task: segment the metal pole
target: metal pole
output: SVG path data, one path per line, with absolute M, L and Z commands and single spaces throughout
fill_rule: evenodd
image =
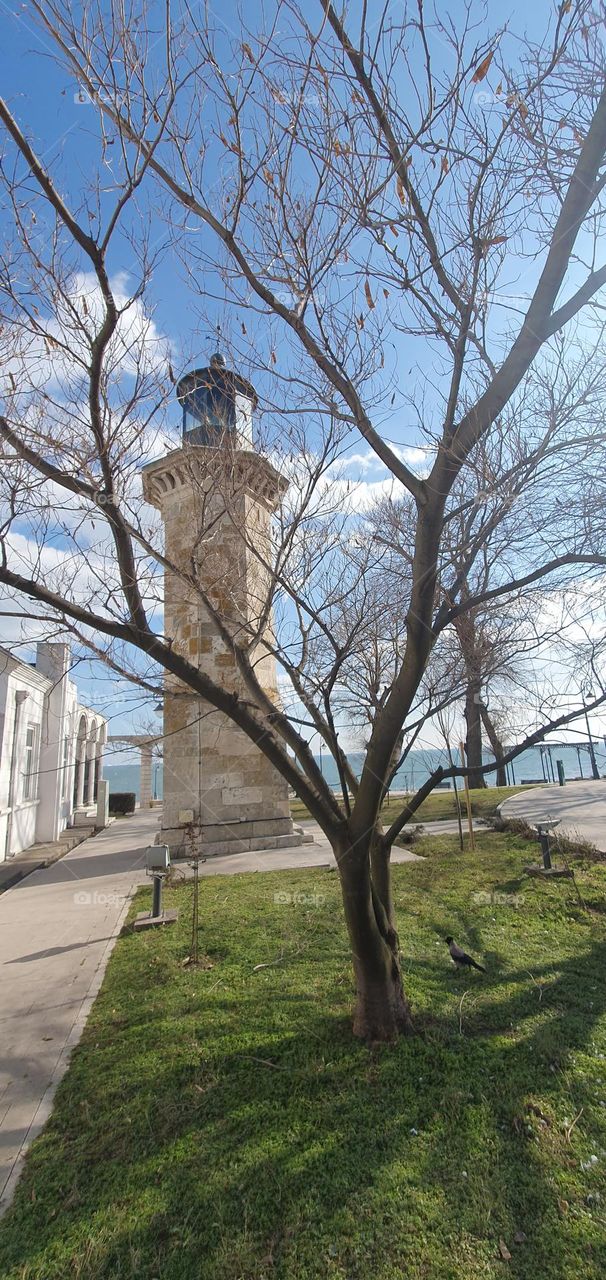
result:
M 589 742 L 589 749 L 593 780 L 599 780 L 600 776 L 595 755 L 594 745 L 589 723 L 587 707 L 583 696 L 583 706 Z
M 152 910 L 151 914 L 154 919 L 158 918 L 162 913 L 161 903 L 162 877 L 158 875 L 153 875 L 153 887 Z
M 538 830 L 539 838 L 542 852 L 544 869 L 550 870 L 552 866 L 550 852 L 550 845 L 549 832 L 539 825 Z

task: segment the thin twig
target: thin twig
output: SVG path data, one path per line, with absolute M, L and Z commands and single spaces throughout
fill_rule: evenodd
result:
M 469 994 L 469 990 L 466 990 L 463 994 L 460 1001 L 459 1006 L 459 1032 L 462 1036 L 462 1008 L 465 997 Z
M 532 981 L 539 990 L 539 1003 L 542 999 L 543 991 L 543 985 L 536 980 L 533 975 L 530 971 L 526 971 L 530 977 Z
M 287 1071 L 291 1069 L 279 1065 L 267 1060 L 251 1055 L 244 1055 L 245 1059 L 267 1066 L 280 1071 Z
M 282 952 L 279 957 L 271 961 L 258 964 L 252 967 L 254 972 L 279 965 L 290 957 L 286 955 Z M 299 946 L 290 954 L 294 957 L 300 953 L 301 948 Z
M 558 838 L 557 842 L 558 850 L 564 862 L 566 869 L 570 874 L 580 904 L 583 910 L 589 914 L 591 913 L 581 894 L 573 867 L 570 864 L 560 840 Z
M 579 1112 L 575 1117 L 572 1122 L 565 1131 L 565 1134 L 567 1142 L 570 1142 L 572 1132 L 576 1124 L 583 1114 L 584 1108 L 582 1107 Z
M 286 957 L 282 954 L 277 958 L 270 962 L 262 963 L 258 964 L 253 967 L 253 972 L 254 972 L 276 966 L 282 963 Z

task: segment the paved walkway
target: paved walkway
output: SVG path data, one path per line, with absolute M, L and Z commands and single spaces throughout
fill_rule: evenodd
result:
M 500 810 L 504 818 L 522 818 L 533 825 L 542 820 L 561 820 L 557 831 L 571 838 L 578 838 L 591 842 L 602 852 L 606 852 L 606 780 L 586 780 L 566 783 L 564 787 L 549 785 L 531 789 L 511 797 L 501 804 Z
M 66 829 L 56 842 L 38 843 L 0 863 L 0 894 L 38 869 L 49 866 L 92 835 L 95 827 L 91 826 Z
M 77 846 L 60 861 L 35 872 L 0 896 L 0 1213 L 7 1206 L 16 1182 L 24 1149 L 44 1125 L 50 1112 L 54 1091 L 67 1066 L 70 1051 L 77 1042 L 100 984 L 109 955 L 121 928 L 132 888 L 143 880 L 143 850 L 156 836 L 158 813 L 144 813 L 112 824 L 107 830 Z
M 79 1039 L 136 886 L 145 882 L 144 850 L 156 837 L 161 812 L 154 808 L 114 822 L 107 830 L 79 845 L 54 865 L 36 871 L 0 896 L 0 1214 L 8 1207 L 27 1146 L 43 1127 L 50 1114 L 54 1092 L 68 1065 L 70 1052 Z M 203 876 L 335 864 L 330 845 L 315 824 L 311 824 L 315 842 L 291 849 L 274 850 L 210 859 L 199 868 Z M 416 861 L 415 855 L 404 849 L 394 852 L 394 862 Z

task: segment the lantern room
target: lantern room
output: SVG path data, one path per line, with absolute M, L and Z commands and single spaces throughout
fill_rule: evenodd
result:
M 252 416 L 259 400 L 252 385 L 237 373 L 227 369 L 224 357 L 219 353 L 214 353 L 208 367 L 191 371 L 182 377 L 177 385 L 177 397 L 183 409 L 182 431 L 184 444 L 217 447 L 229 442 L 236 448 L 251 449 L 253 444 L 252 425 Z

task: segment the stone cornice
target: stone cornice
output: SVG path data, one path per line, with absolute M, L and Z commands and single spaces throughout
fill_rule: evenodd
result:
M 288 482 L 263 456 L 249 450 L 223 448 L 213 449 L 206 446 L 188 445 L 142 467 L 143 494 L 147 502 L 161 511 L 166 498 L 178 491 L 196 487 L 204 494 L 215 487 L 228 499 L 233 496 L 244 493 L 253 497 L 271 511 L 275 510 L 288 489 Z

